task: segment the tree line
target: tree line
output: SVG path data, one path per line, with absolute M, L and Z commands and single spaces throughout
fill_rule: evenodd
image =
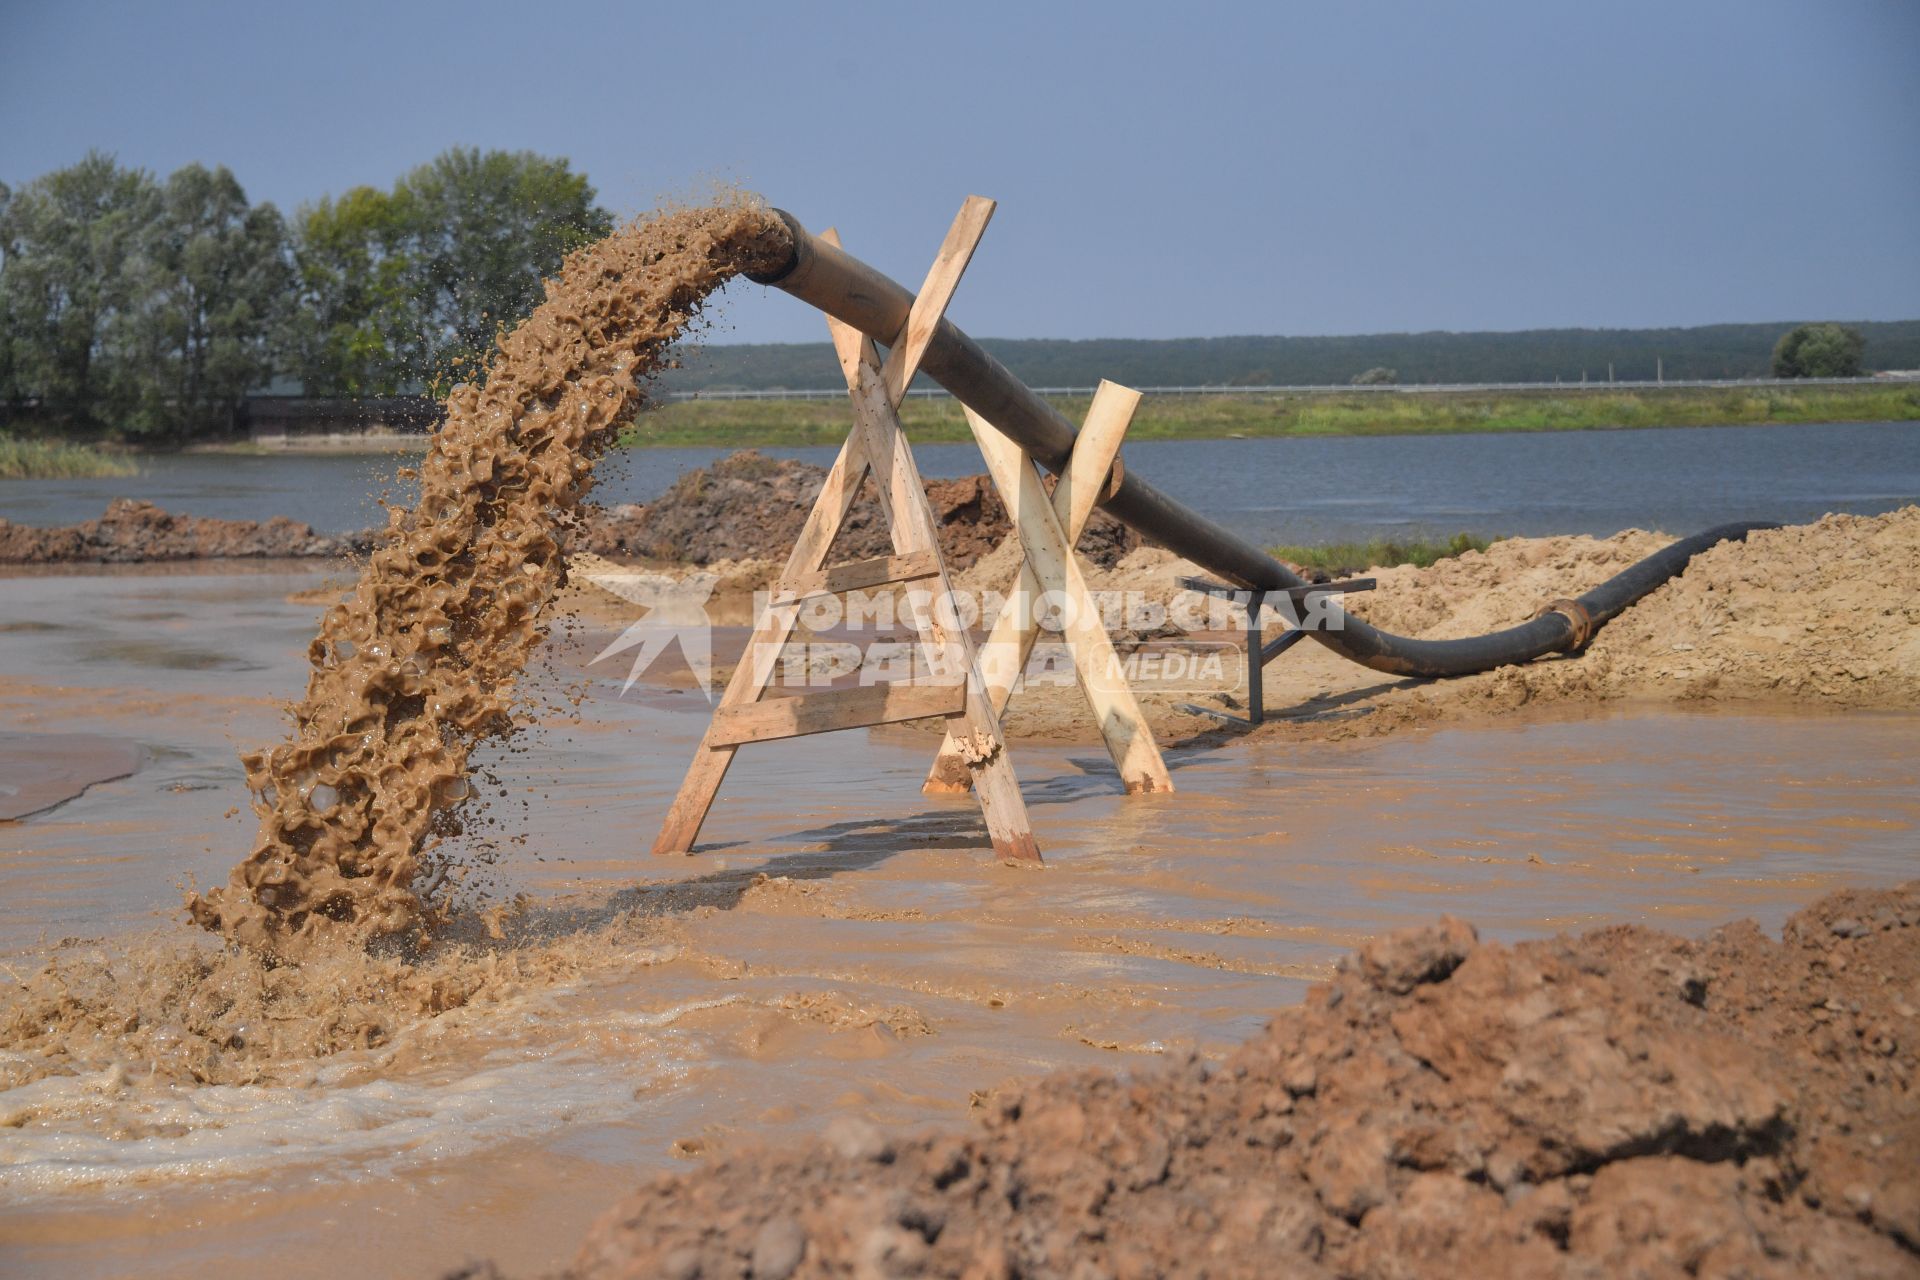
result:
M 253 203 L 228 168 L 189 164 L 163 179 L 98 152 L 13 190 L 0 182 L 0 420 L 30 419 L 55 430 L 100 430 L 170 442 L 233 430 L 244 394 L 282 376 L 316 395 L 371 396 L 435 388 L 453 376 L 469 376 L 498 333 L 529 312 L 568 251 L 611 232 L 613 221 L 586 178 L 564 160 L 530 153 L 452 149 L 403 176 L 388 190 L 362 186 L 283 215 L 272 203 Z
M 1571 329 L 1498 332 L 1439 332 L 1328 336 L 1260 336 L 1178 339 L 981 339 L 980 345 L 1030 386 L 1088 388 L 1107 377 L 1134 386 L 1326 386 L 1390 380 L 1399 384 L 1534 382 L 1607 383 L 1610 374 L 1619 381 L 1834 376 L 1867 369 L 1920 369 L 1920 320 L 1798 326 L 1785 322 L 1654 329 Z M 712 345 L 687 356 L 684 367 L 663 376 L 663 386 L 678 391 L 733 389 L 834 389 L 840 384 L 838 366 L 829 344 Z

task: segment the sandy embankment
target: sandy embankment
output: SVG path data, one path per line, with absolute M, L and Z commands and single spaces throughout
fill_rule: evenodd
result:
M 1198 1058 L 1138 1077 L 1074 1073 L 981 1094 L 974 1126 L 904 1137 L 846 1118 L 815 1143 L 732 1153 L 693 1173 L 656 1180 L 608 1211 L 566 1274 L 579 1280 L 650 1276 L 1160 1276 L 1660 1275 L 1893 1277 L 1920 1274 L 1920 1053 L 1920 883 L 1894 891 L 1836 893 L 1792 918 L 1778 944 L 1750 924 L 1733 924 L 1695 942 L 1632 926 L 1509 946 L 1479 942 L 1471 926 L 1450 919 L 1369 942 L 1325 985 L 1216 1068 Z

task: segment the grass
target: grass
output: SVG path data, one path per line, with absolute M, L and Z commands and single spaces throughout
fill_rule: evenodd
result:
M 1604 386 L 1504 393 L 1279 393 L 1147 398 L 1142 401 L 1129 440 L 1508 432 L 1852 421 L 1920 421 L 1920 386 L 1898 385 L 1791 388 L 1681 388 L 1610 393 Z M 667 404 L 642 416 L 620 439 L 625 446 L 835 446 L 844 438 L 851 420 L 845 400 L 804 401 L 691 401 Z M 915 441 L 956 442 L 971 438 L 957 402 L 944 399 L 909 399 L 902 407 L 902 423 Z M 1086 413 L 1086 398 L 1054 398 L 1054 406 L 1076 423 Z
M 128 460 L 84 445 L 58 441 L 26 440 L 0 434 L 0 479 L 79 478 L 134 475 L 138 468 Z
M 1469 551 L 1485 551 L 1495 539 L 1480 538 L 1463 532 L 1443 541 L 1377 539 L 1364 542 L 1331 544 L 1320 546 L 1276 546 L 1268 549 L 1275 557 L 1309 569 L 1320 569 L 1337 576 L 1356 574 L 1366 569 L 1410 564 L 1424 569 L 1440 560 L 1461 555 Z

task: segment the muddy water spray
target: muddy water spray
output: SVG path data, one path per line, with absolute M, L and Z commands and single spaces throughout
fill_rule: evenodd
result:
M 458 387 L 420 468 L 420 499 L 411 511 L 396 510 L 350 597 L 329 611 L 308 653 L 313 670 L 287 743 L 243 755 L 260 823 L 254 847 L 222 887 L 187 899 L 196 922 L 265 952 L 289 957 L 323 934 L 400 934 L 431 919 L 418 885 L 434 844 L 457 831 L 468 755 L 478 742 L 509 729 L 516 678 L 545 633 L 541 615 L 564 579 L 564 538 L 591 480 L 594 460 L 644 396 L 640 385 L 710 293 L 736 274 L 775 266 L 791 248 L 781 222 L 745 203 L 666 214 L 575 253 L 532 316 L 498 343 L 483 388 Z

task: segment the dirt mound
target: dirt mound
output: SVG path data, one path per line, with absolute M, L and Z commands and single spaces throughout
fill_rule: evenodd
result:
M 1777 944 L 1744 922 L 1694 942 L 1629 926 L 1508 947 L 1483 941 L 1456 919 L 1378 939 L 1344 962 L 1335 978 L 1216 1069 L 1197 1059 L 1136 1079 L 1088 1072 L 988 1094 L 974 1129 L 905 1138 L 842 1119 L 817 1144 L 728 1157 L 696 1173 L 658 1180 L 612 1210 L 591 1234 L 568 1276 L 1112 1276 L 1435 1275 L 1912 1276 L 1920 1273 L 1920 1108 L 1914 1090 L 1920 1032 L 1920 882 L 1894 891 L 1837 893 L 1794 917 Z
M 752 449 L 728 455 L 709 468 L 687 472 L 659 500 L 645 507 L 626 506 L 599 512 L 589 521 L 587 547 L 600 555 L 630 555 L 701 564 L 724 560 L 785 559 L 824 481 L 826 469 L 800 461 L 769 458 Z M 962 571 L 998 546 L 1011 531 L 1004 506 L 987 475 L 929 481 L 926 486 L 948 567 Z M 891 555 L 892 549 L 869 477 L 830 553 L 836 561 Z M 1110 566 L 1139 544 L 1138 536 L 1112 517 L 1096 510 L 1083 537 L 1080 550 L 1096 563 Z
M 123 498 L 112 501 L 101 518 L 73 525 L 47 528 L 16 524 L 0 518 L 0 563 L 96 562 L 127 563 L 215 558 L 285 558 L 330 557 L 365 551 L 371 544 L 371 533 L 331 535 L 316 532 L 311 526 L 279 516 L 264 522 L 172 514 L 148 501 Z
M 1352 611 L 1378 628 L 1425 639 L 1445 639 L 1479 635 L 1527 620 L 1547 598 L 1579 595 L 1674 541 L 1666 534 L 1635 529 L 1603 539 L 1580 536 L 1504 539 L 1483 550 L 1443 559 L 1424 569 L 1409 565 L 1365 570 L 1378 584 L 1374 591 L 1351 599 Z

